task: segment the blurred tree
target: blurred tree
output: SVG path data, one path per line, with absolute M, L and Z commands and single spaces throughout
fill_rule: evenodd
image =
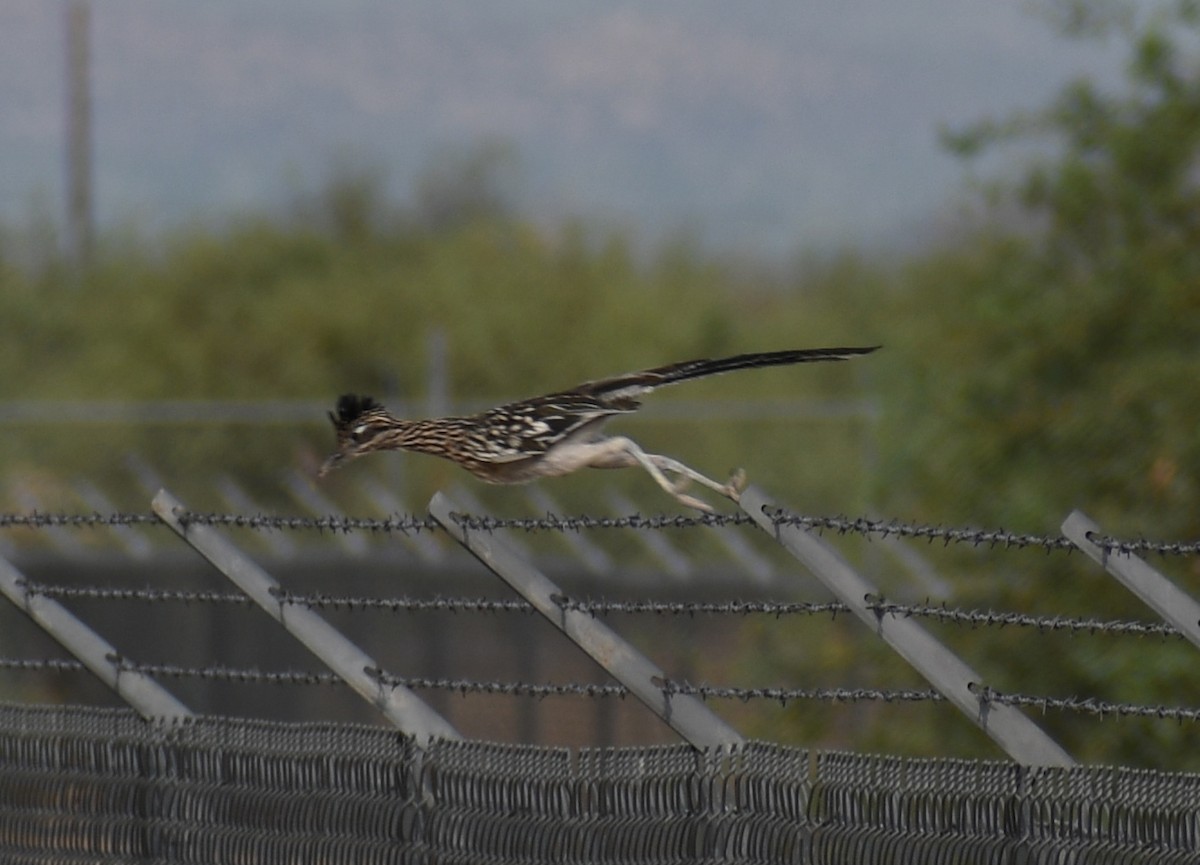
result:
M 297 193 L 289 208 L 293 219 L 302 227 L 316 230 L 342 243 L 353 244 L 364 242 L 396 229 L 404 220 L 389 200 L 387 172 L 381 165 L 344 156 L 335 161 L 325 181 L 318 191 Z
M 1073 505 L 1085 505 L 1125 529 L 1166 533 L 1198 530 L 1200 458 L 1200 402 L 1193 391 L 1200 371 L 1200 80 L 1195 52 L 1185 50 L 1197 36 L 1194 6 L 1188 3 L 1143 19 L 1111 13 L 1109 20 L 1131 43 L 1126 92 L 1108 95 L 1086 80 L 1070 85 L 1048 109 L 1004 123 L 982 123 L 947 140 L 966 156 L 1030 135 L 1050 135 L 1059 145 L 1000 190 L 1027 216 L 1022 232 L 997 232 L 993 223 L 967 248 L 931 257 L 913 268 L 913 287 L 899 300 L 919 325 L 912 330 L 928 373 L 918 399 L 904 398 L 904 423 L 916 425 L 919 441 L 906 451 L 909 470 L 934 440 L 944 457 L 917 471 L 922 482 L 908 485 L 929 502 L 969 496 L 971 514 L 1035 525 Z M 981 484 L 975 494 L 961 488 L 965 471 L 978 477 L 980 466 L 990 466 L 1020 488 L 1016 496 L 995 496 Z
M 428 228 L 436 231 L 454 228 L 476 221 L 495 220 L 512 216 L 518 176 L 519 160 L 515 149 L 511 144 L 497 140 L 489 140 L 464 148 L 448 148 L 435 158 L 419 181 L 417 191 L 417 206 L 420 220 Z
M 1200 535 L 1200 232 L 1200 80 L 1196 4 L 1154 8 L 1108 4 L 1102 17 L 1066 16 L 1070 34 L 1116 33 L 1130 48 L 1126 79 L 1119 92 L 1106 92 L 1090 81 L 1074 82 L 1047 108 L 999 122 L 986 121 L 946 138 L 955 151 L 970 157 L 1012 143 L 1034 143 L 1032 161 L 991 189 L 1003 219 L 986 220 L 973 237 L 912 264 L 889 309 L 891 321 L 906 323 L 883 339 L 899 358 L 889 368 L 881 498 L 895 511 L 947 522 L 968 522 L 1053 533 L 1071 508 L 1083 508 L 1114 533 L 1188 538 Z M 1072 641 L 1047 664 L 1027 633 L 1019 637 L 973 632 L 968 656 L 984 656 L 1009 690 L 1179 704 L 1178 674 L 1194 660 L 1194 649 L 1171 642 L 1105 654 L 1089 641 Z M 956 601 L 1026 610 L 1146 618 L 1148 611 L 1091 566 L 1065 564 L 1061 557 L 1033 557 L 1015 568 L 1013 557 L 962 557 L 964 571 L 981 578 L 961 587 Z M 1086 758 L 1178 767 L 1181 744 L 1197 731 L 1164 724 L 1151 730 L 1127 725 L 1097 739 L 1078 721 L 1059 727 L 1070 750 Z M 1163 563 L 1167 573 L 1200 576 L 1194 560 Z M 1059 10 L 1086 9 L 1067 2 Z

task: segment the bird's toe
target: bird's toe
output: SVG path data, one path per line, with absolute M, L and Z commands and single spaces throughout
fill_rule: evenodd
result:
M 676 493 L 675 497 L 680 503 L 688 507 L 707 513 L 714 513 L 713 507 L 707 503 L 691 496 Z
M 738 468 L 731 475 L 726 485 L 726 489 L 735 494 L 730 496 L 736 501 L 738 500 L 736 494 L 740 494 L 747 487 L 747 476 L 744 469 Z

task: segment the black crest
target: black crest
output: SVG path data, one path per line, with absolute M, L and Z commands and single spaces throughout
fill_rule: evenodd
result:
M 365 413 L 376 410 L 382 409 L 382 405 L 370 396 L 362 396 L 354 394 L 345 394 L 339 397 L 336 407 L 336 415 L 330 411 L 329 416 L 335 428 L 340 430 L 352 424 Z

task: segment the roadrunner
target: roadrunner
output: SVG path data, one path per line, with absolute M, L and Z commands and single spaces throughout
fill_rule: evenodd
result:
M 647 453 L 628 437 L 603 435 L 600 428 L 610 416 L 637 411 L 641 397 L 659 387 L 736 370 L 822 361 L 839 361 L 876 351 L 877 346 L 765 352 L 683 362 L 584 383 L 571 389 L 507 404 L 471 416 L 410 420 L 397 418 L 371 397 L 345 393 L 339 398 L 335 413 L 329 412 L 337 436 L 337 449 L 320 468 L 321 477 L 348 459 L 376 451 L 403 449 L 447 458 L 488 483 L 513 484 L 569 474 L 585 467 L 608 468 L 643 467 L 661 487 L 683 505 L 703 511 L 713 511 L 708 504 L 682 492 L 693 480 L 737 502 L 746 480 L 740 469 L 725 483 L 719 483 L 670 457 Z

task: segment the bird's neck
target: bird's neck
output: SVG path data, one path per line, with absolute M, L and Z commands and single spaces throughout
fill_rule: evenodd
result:
M 401 449 L 440 456 L 447 456 L 460 435 L 460 418 L 404 419 L 391 417 L 392 427 L 381 447 L 389 449 Z

